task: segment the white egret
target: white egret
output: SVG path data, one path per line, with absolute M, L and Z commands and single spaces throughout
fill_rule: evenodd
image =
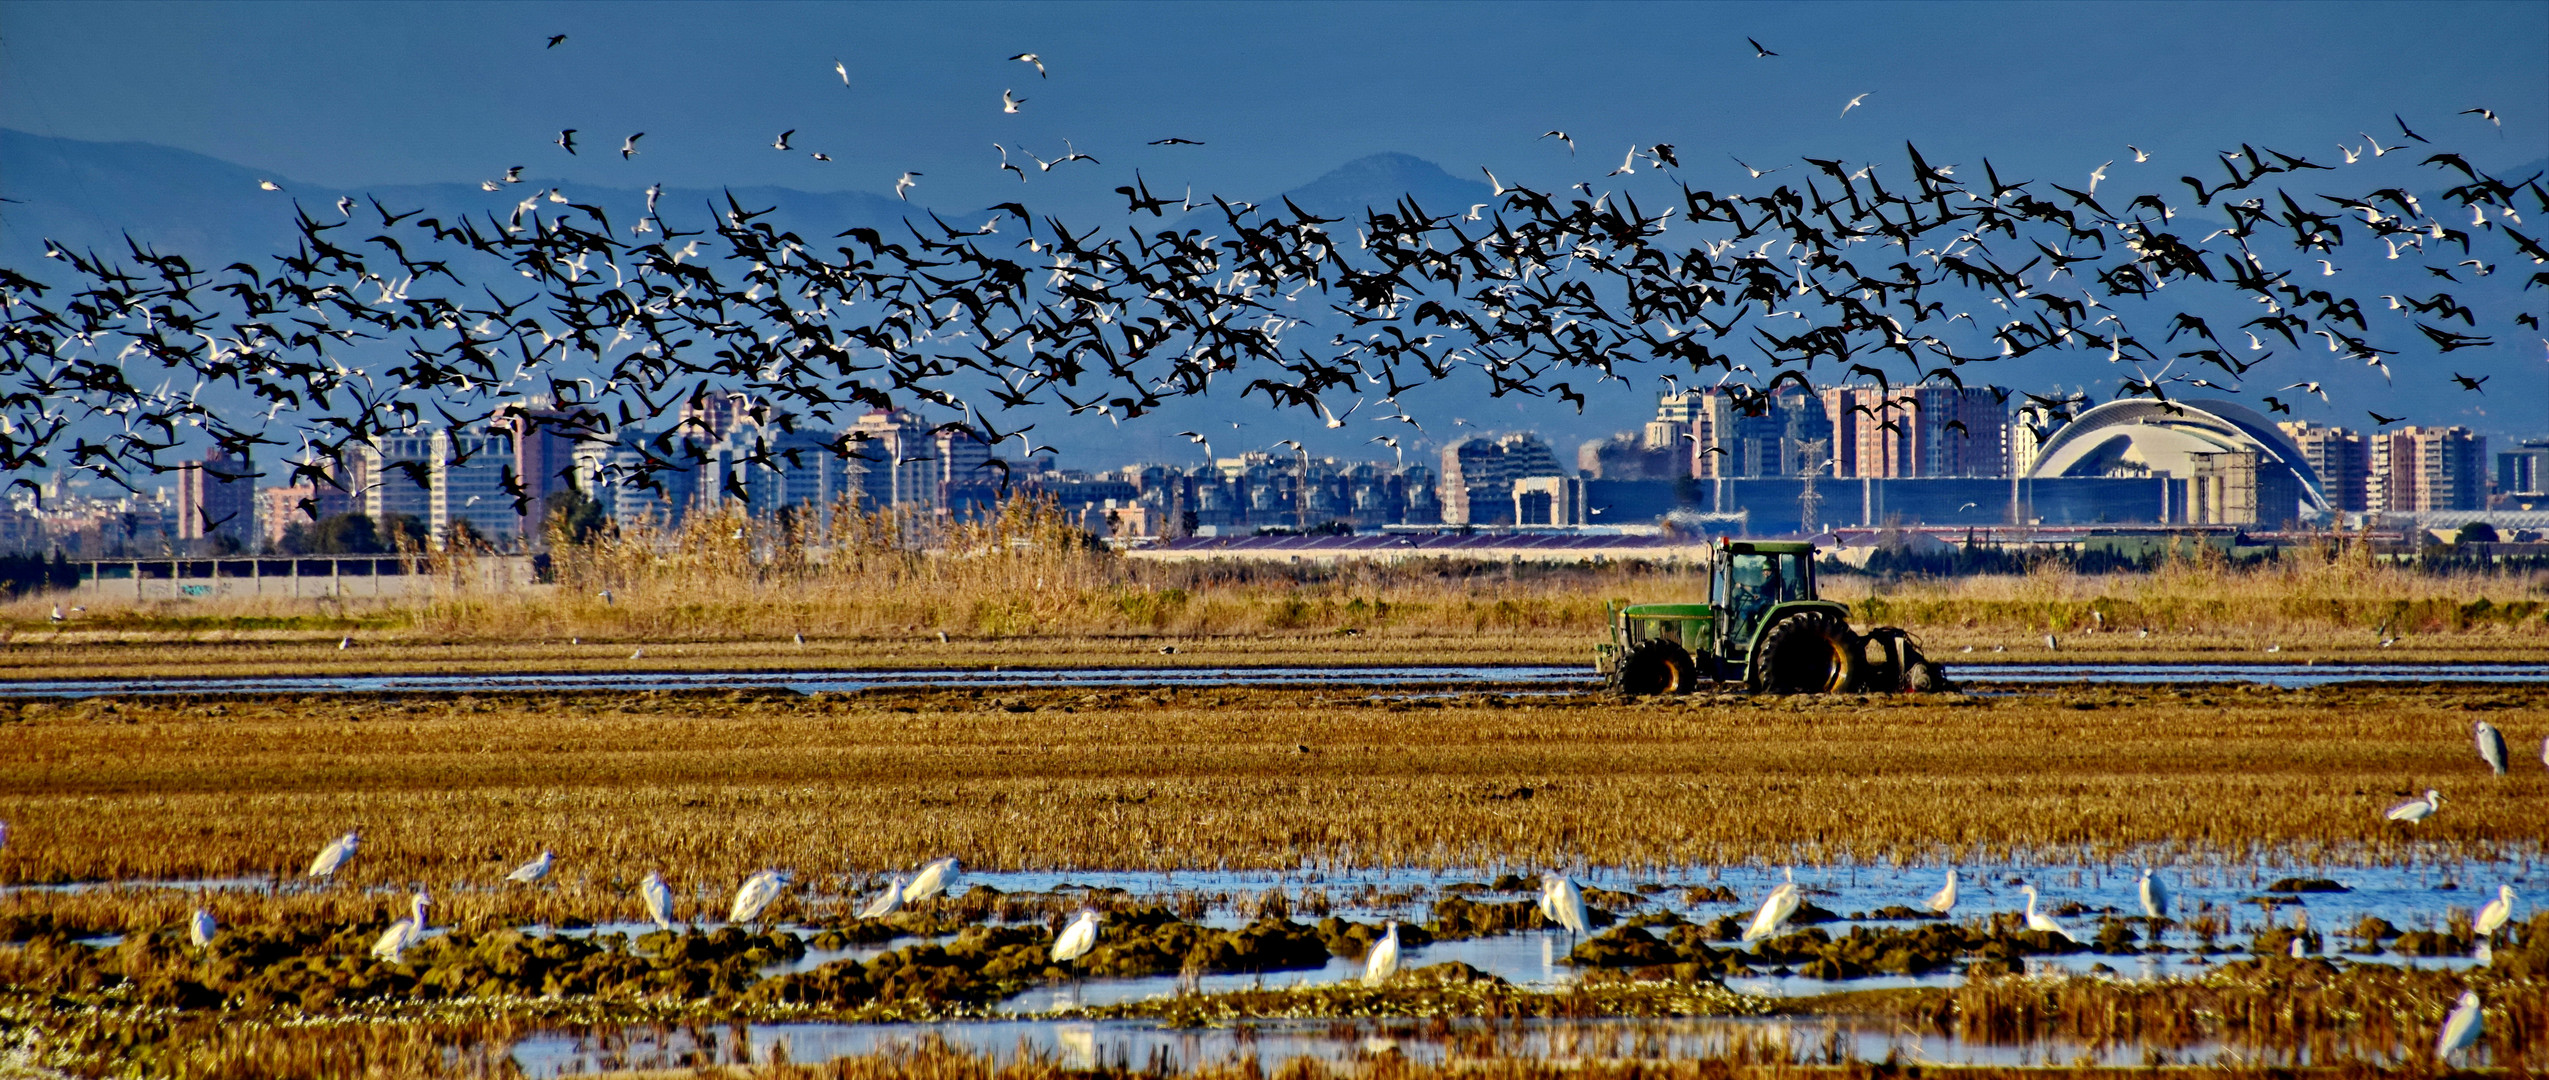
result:
M 639 892 L 650 919 L 662 929 L 668 931 L 672 929 L 673 899 L 669 888 L 658 873 L 650 872 L 639 886 Z
M 2508 884 L 2500 884 L 2497 897 L 2484 906 L 2477 914 L 2473 926 L 2476 935 L 2482 938 L 2490 937 L 2511 920 L 2517 900 L 2516 891 Z
M 189 920 L 189 940 L 195 947 L 204 947 L 210 945 L 217 936 L 218 930 L 216 920 L 206 910 L 196 909 Z
M 1754 919 L 1744 932 L 1740 940 L 1747 943 L 1767 938 L 1779 932 L 1801 906 L 1801 895 L 1793 879 L 1793 870 L 1789 869 L 1787 881 L 1772 890 L 1765 898 Z
M 1589 917 L 1580 888 L 1566 876 L 1552 872 L 1544 872 L 1540 908 L 1543 915 L 1573 935 L 1589 934 Z
M 903 889 L 902 898 L 904 905 L 914 904 L 938 896 L 951 890 L 961 872 L 961 863 L 956 857 L 946 857 L 926 863 Z
M 1947 870 L 1944 886 L 1922 902 L 1923 907 L 1933 913 L 1943 915 L 1951 912 L 1958 900 L 1958 872 L 1952 867 Z
M 2477 752 L 2482 761 L 2486 763 L 2495 775 L 2506 775 L 2509 761 L 2505 740 L 2501 732 L 2484 719 L 2475 722 L 2474 735 Z
M 747 924 L 755 921 L 791 879 L 787 872 L 766 868 L 748 877 L 739 888 L 730 911 L 729 922 Z
M 901 909 L 904 880 L 900 874 L 891 879 L 886 890 L 859 911 L 857 917 L 861 919 L 879 919 L 893 914 Z
M 2393 807 L 2387 811 L 2387 820 L 2418 823 L 2438 810 L 2441 799 L 2438 790 L 2429 789 L 2421 799 L 2413 799 Z
M 2139 899 L 2147 917 L 2154 921 L 2167 919 L 2171 899 L 2164 882 L 2154 876 L 2147 867 L 2142 874 L 2139 886 Z
M 307 876 L 314 878 L 329 878 L 355 854 L 359 847 L 359 836 L 357 831 L 350 831 L 325 847 L 316 857 L 310 866 Z
M 2036 931 L 2058 935 L 2069 941 L 2078 942 L 2077 937 L 2051 915 L 2037 912 L 2038 892 L 2030 883 L 2023 890 L 2027 898 L 2024 920 L 2028 929 Z
M 397 963 L 405 950 L 422 940 L 427 925 L 426 910 L 431 903 L 429 895 L 421 889 L 411 897 L 411 917 L 394 922 L 377 940 L 371 951 L 373 956 L 386 962 Z
M 1100 916 L 1096 910 L 1084 908 L 1060 932 L 1051 948 L 1050 957 L 1055 964 L 1067 964 L 1087 954 L 1095 946 Z
M 2464 991 L 2443 1025 L 2436 1044 L 2436 1056 L 2438 1060 L 2446 1060 L 2454 1054 L 2474 1046 L 2483 1032 L 2482 1005 L 2475 991 Z
M 507 880 L 527 884 L 536 883 L 545 877 L 553 865 L 553 853 L 545 848 L 537 858 L 517 868 L 507 875 Z
M 1363 981 L 1368 986 L 1378 986 L 1388 981 L 1397 971 L 1400 959 L 1400 946 L 1398 936 L 1398 925 L 1394 919 L 1387 923 L 1385 935 L 1374 944 L 1368 956 Z

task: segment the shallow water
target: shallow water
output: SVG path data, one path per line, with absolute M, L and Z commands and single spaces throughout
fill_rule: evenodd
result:
M 1011 690 L 1046 688 L 1140 688 L 1222 686 L 1326 686 L 1380 690 L 1452 687 L 1590 690 L 1601 684 L 1587 665 L 1556 665 L 1126 668 L 580 673 L 454 675 L 436 674 L 0 681 L 0 698 L 80 698 L 105 695 L 379 693 L 465 693 L 776 688 L 805 693 L 917 688 Z M 1953 677 L 1978 684 L 2027 684 L 2073 682 L 2174 683 L 2256 683 L 2292 687 L 2355 681 L 2549 682 L 2549 664 L 2307 664 L 2218 663 L 2196 664 L 1958 664 L 1956 655 L 1942 658 Z

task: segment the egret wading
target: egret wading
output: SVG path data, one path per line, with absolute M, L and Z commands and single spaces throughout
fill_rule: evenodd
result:
M 1394 919 L 1388 923 L 1384 936 L 1375 943 L 1367 959 L 1363 980 L 1365 985 L 1377 987 L 1387 982 L 1397 971 L 1400 960 L 1400 945 L 1398 935 L 1398 925 Z
M 2030 883 L 2022 889 L 2028 899 L 2024 914 L 2025 924 L 2029 930 L 2057 935 L 2068 941 L 2077 942 L 2077 937 L 2050 914 L 2037 912 L 2038 892 Z
M 926 863 L 903 889 L 902 902 L 906 905 L 915 904 L 947 893 L 952 889 L 961 873 L 961 863 L 956 857 L 945 857 Z
M 533 884 L 543 879 L 549 872 L 553 864 L 553 853 L 544 849 L 537 858 L 517 868 L 506 876 L 509 881 L 526 884 Z
M 2508 884 L 2500 884 L 2497 896 L 2482 908 L 2476 915 L 2473 926 L 2476 935 L 2481 938 L 2491 937 L 2511 920 L 2518 900 L 2515 890 Z
M 1936 892 L 1922 902 L 1923 907 L 1934 914 L 1945 915 L 1952 911 L 1958 901 L 1958 873 L 1952 866 L 1947 871 L 1944 885 Z
M 422 940 L 427 926 L 426 909 L 431 903 L 430 896 L 422 888 L 411 897 L 411 917 L 394 922 L 376 941 L 370 952 L 374 957 L 390 963 L 398 962 L 405 950 Z
M 2484 719 L 2476 721 L 2474 728 L 2474 738 L 2478 754 L 2495 775 L 2502 776 L 2508 772 L 2509 758 L 2506 743 L 2501 731 Z
M 1049 954 L 1054 963 L 1066 965 L 1088 954 L 1095 946 L 1101 916 L 1095 909 L 1083 908 L 1058 934 Z
M 878 919 L 892 915 L 901 909 L 903 900 L 904 877 L 895 874 L 882 894 L 872 899 L 858 914 L 859 919 Z
M 307 876 L 313 878 L 329 878 L 357 853 L 360 844 L 358 831 L 349 831 L 322 849 L 310 865 Z
M 2155 922 L 2167 920 L 2171 897 L 2163 881 L 2156 877 L 2147 867 L 2142 873 L 2138 889 L 2139 900 L 2147 918 Z
M 1756 915 L 1741 937 L 1742 942 L 1748 943 L 1771 937 L 1780 931 L 1801 906 L 1801 894 L 1793 879 L 1793 869 L 1787 869 L 1788 880 L 1771 891 L 1765 898 Z
M 657 872 L 650 872 L 641 883 L 639 887 L 640 896 L 650 919 L 662 930 L 669 931 L 673 929 L 673 899 L 670 889 Z
M 2483 1006 L 2475 991 L 2465 991 L 2445 1021 L 2438 1036 L 2436 1047 L 2437 1061 L 2447 1061 L 2451 1057 L 2474 1046 L 2483 1033 Z
M 748 877 L 738 889 L 730 911 L 729 923 L 749 924 L 755 921 L 792 879 L 787 872 L 766 868 Z
M 1589 917 L 1580 888 L 1566 876 L 1553 872 L 1544 872 L 1540 911 L 1545 918 L 1569 932 L 1571 939 L 1589 933 Z

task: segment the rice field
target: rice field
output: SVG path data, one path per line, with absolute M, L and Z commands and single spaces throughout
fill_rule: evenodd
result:
M 1377 1035 L 1409 1051 L 1287 1058 L 1287 1076 L 1546 1075 L 1550 1052 L 1497 1041 L 1511 1024 L 1701 1017 L 1849 1017 L 1980 1046 L 2137 1047 L 2219 1069 L 2218 1044 L 2344 1070 L 2417 1068 L 2460 987 L 2487 993 L 2488 1062 L 2520 1071 L 2549 1019 L 2549 927 L 2525 906 L 2477 966 L 2414 958 L 2468 955 L 2482 875 L 2533 884 L 2549 832 L 2548 689 L 2532 686 L 2346 684 L 2322 687 L 2076 685 L 2015 694 L 1619 700 L 1590 694 L 1243 688 L 653 692 L 142 697 L 0 702 L 0 1035 L 26 1067 L 163 1075 L 515 1075 L 527 1066 L 510 1048 L 571 1031 L 614 1047 L 628 1030 L 730 1030 L 717 1050 L 625 1060 L 721 1065 L 751 1025 L 895 1023 L 985 1016 L 1091 972 L 1183 989 L 1070 1010 L 1097 1025 L 1400 1024 Z M 1690 1043 L 1596 1027 L 1598 1048 L 1566 1059 L 1597 1074 L 1838 1075 L 1875 1066 L 1748 1034 Z M 2305 925 L 2232 899 L 2322 873 L 2449 888 L 2391 927 Z M 868 1048 L 804 1070 L 747 1054 L 768 1075 L 1052 1075 L 1094 1062 L 965 1045 Z M 1578 874 L 1609 929 L 1555 946 L 1553 984 L 1451 961 L 1546 938 L 1528 877 L 1547 867 Z M 1778 867 L 1795 867 L 1831 920 L 1752 945 L 1728 941 Z M 1359 965 L 1385 916 L 1402 919 L 1419 960 L 1381 990 L 1244 973 Z M 877 920 L 856 913 L 890 878 L 939 856 L 957 856 L 978 885 Z M 2209 890 L 2173 923 L 2144 925 L 2117 892 L 2136 865 L 2168 866 Z M 1915 925 L 1877 906 L 1913 903 L 1948 865 L 1970 869 L 1978 913 Z M 2012 921 L 2019 873 L 2066 894 L 2078 947 Z M 736 881 L 771 866 L 795 876 L 754 928 L 718 929 Z M 1101 950 L 1076 968 L 1043 956 L 1063 918 L 1084 904 L 1109 912 Z M 363 955 L 421 889 L 437 934 L 395 962 Z M 650 872 L 669 881 L 681 930 L 656 933 L 636 894 Z M 2490 776 L 2469 739 L 2483 717 L 2518 749 L 2510 775 Z M 318 849 L 352 829 L 362 846 L 330 880 L 303 876 Z M 1790 973 L 1841 980 L 1819 998 L 1740 989 Z M 2430 787 L 2445 792 L 2441 810 L 2412 826 L 2383 812 Z M 221 928 L 209 950 L 186 945 L 184 924 L 200 908 Z M 503 879 L 545 849 L 556 863 L 536 886 Z M 2140 979 L 2096 972 L 2155 955 L 2174 966 Z M 1848 989 L 1884 972 L 1934 972 L 1888 990 Z M 2310 959 L 2282 959 L 2284 945 L 2313 932 Z

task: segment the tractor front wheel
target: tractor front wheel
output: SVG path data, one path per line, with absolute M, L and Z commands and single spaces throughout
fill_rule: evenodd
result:
M 1859 689 L 1863 664 L 1862 645 L 1846 624 L 1827 611 L 1804 611 L 1781 620 L 1764 632 L 1751 667 L 1750 682 L 1754 690 L 1775 693 L 1847 693 Z
M 1688 652 L 1672 641 L 1657 639 L 1639 644 L 1623 657 L 1615 669 L 1614 688 L 1623 695 L 1634 696 L 1686 693 L 1695 687 L 1698 675 L 1696 665 Z

